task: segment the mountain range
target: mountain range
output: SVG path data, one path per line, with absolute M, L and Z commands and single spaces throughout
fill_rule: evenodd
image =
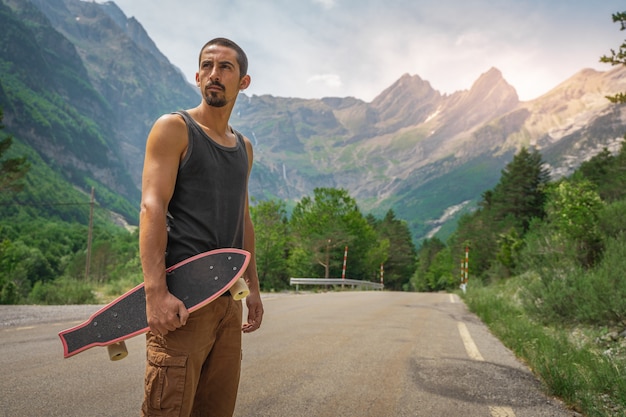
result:
M 255 163 L 250 182 L 250 195 L 257 200 L 277 198 L 287 201 L 289 206 L 318 187 L 346 188 L 364 212 L 380 215 L 391 209 L 408 223 L 416 241 L 439 233 L 442 237 L 451 231 L 460 213 L 473 208 L 483 193 L 498 182 L 501 171 L 522 146 L 539 149 L 554 179 L 570 174 L 577 166 L 605 148 L 617 151 L 626 131 L 626 110 L 609 102 L 605 96 L 626 90 L 626 69 L 621 67 L 602 72 L 584 68 L 536 100 L 522 101 L 496 68 L 487 69 L 469 89 L 443 95 L 417 75 L 405 74 L 369 103 L 352 97 L 309 99 L 240 95 L 231 120 L 232 125 L 251 139 L 255 147 Z M 131 209 L 119 210 L 129 223 L 136 223 L 144 145 L 151 124 L 163 113 L 196 106 L 201 98 L 197 91 L 160 51 L 136 19 L 127 17 L 113 2 L 100 3 L 71 0 L 0 0 L 0 105 L 4 110 L 6 131 L 40 155 L 43 162 L 62 174 L 69 185 L 85 190 L 89 183 L 127 200 Z

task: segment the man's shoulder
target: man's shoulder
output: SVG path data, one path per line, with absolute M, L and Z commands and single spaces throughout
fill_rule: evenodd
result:
M 186 123 L 183 117 L 180 113 L 168 113 L 160 116 L 155 122 L 154 126 L 160 129 L 171 130 L 179 130 L 186 129 Z
M 183 111 L 177 111 L 175 112 L 167 113 L 160 116 L 157 120 L 157 122 L 162 123 L 185 124 L 183 115 Z
M 187 140 L 187 128 L 186 123 L 182 117 L 178 114 L 168 113 L 161 116 L 156 120 L 149 135 L 149 140 L 171 144 L 180 142 L 181 143 L 186 144 Z

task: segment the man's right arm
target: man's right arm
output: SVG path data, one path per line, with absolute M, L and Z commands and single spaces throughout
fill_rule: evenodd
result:
M 163 335 L 184 325 L 188 317 L 188 313 L 182 302 L 171 294 L 167 289 L 165 267 L 165 254 L 167 241 L 166 220 L 167 208 L 173 193 L 179 164 L 187 149 L 187 129 L 183 120 L 178 115 L 164 115 L 156 121 L 148 137 L 142 179 L 142 195 L 140 217 L 139 243 L 146 295 L 146 311 L 148 324 L 153 333 Z

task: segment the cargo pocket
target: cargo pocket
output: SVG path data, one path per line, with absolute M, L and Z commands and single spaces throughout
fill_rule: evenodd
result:
M 155 410 L 175 412 L 179 412 L 182 404 L 185 384 L 187 356 L 177 354 L 173 355 L 160 349 L 149 348 L 147 352 L 147 367 L 145 381 L 146 386 L 145 389 L 147 403 L 151 409 Z

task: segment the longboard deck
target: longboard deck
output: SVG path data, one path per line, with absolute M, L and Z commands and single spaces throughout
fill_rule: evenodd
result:
M 227 291 L 244 273 L 250 260 L 250 254 L 245 250 L 229 248 L 215 250 L 196 255 L 167 269 L 167 283 L 169 291 L 183 302 L 188 310 L 192 312 L 213 301 Z M 115 344 L 148 331 L 144 284 L 140 284 L 94 313 L 88 320 L 74 327 L 61 331 L 59 335 L 63 345 L 65 359 L 95 346 L 105 346 Z

